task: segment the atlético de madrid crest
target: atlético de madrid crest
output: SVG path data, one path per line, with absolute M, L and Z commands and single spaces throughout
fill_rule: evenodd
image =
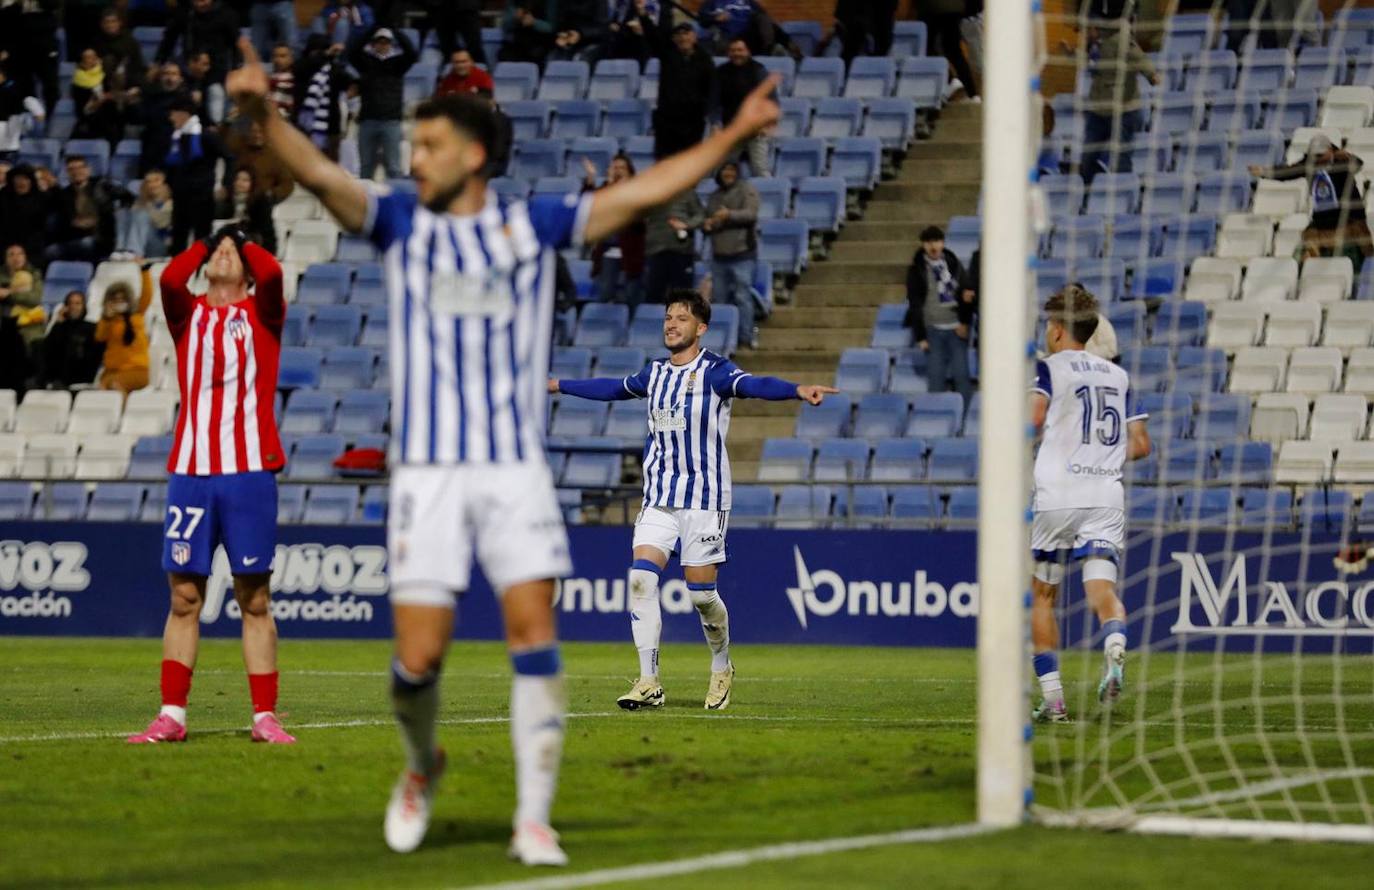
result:
M 171 551 L 171 560 L 178 565 L 187 565 L 191 556 L 191 546 L 189 542 L 182 541 L 172 542 Z

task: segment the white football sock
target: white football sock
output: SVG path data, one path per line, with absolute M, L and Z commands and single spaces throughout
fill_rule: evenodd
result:
M 1033 664 L 1044 699 L 1050 702 L 1060 701 L 1063 697 L 1063 689 L 1059 669 L 1057 653 L 1053 652 L 1037 653 L 1033 658 Z
M 637 560 L 629 575 L 629 600 L 633 639 L 638 652 L 641 678 L 657 678 L 662 624 L 662 614 L 658 588 L 659 576 L 656 565 L 652 571 L 641 566 L 648 561 Z
M 407 760 L 407 768 L 412 772 L 422 776 L 432 775 L 436 765 L 435 729 L 439 699 L 438 692 L 438 672 L 434 671 L 421 675 L 410 673 L 395 659 L 392 665 L 392 694 L 393 708 Z
M 705 636 L 712 654 L 711 671 L 717 672 L 726 670 L 730 664 L 729 651 L 729 622 L 727 608 L 720 598 L 714 584 L 689 584 L 688 588 L 690 597 L 699 614 Z
M 553 645 L 511 654 L 514 668 L 511 703 L 511 733 L 516 769 L 517 799 L 515 825 L 528 821 L 549 825 L 551 807 L 555 794 L 562 751 L 566 708 L 566 699 L 558 647 Z
M 1113 649 L 1118 647 L 1124 652 L 1126 648 L 1127 639 L 1126 639 L 1124 622 L 1116 619 L 1112 619 L 1103 623 L 1103 630 L 1106 634 L 1103 646 L 1105 654 L 1110 655 Z
M 185 707 L 172 705 L 162 705 L 160 711 L 160 715 L 171 717 L 173 719 L 184 727 L 187 722 L 187 711 Z

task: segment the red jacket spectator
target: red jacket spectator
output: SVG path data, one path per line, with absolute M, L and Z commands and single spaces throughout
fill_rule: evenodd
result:
M 492 77 L 487 72 L 476 66 L 470 53 L 464 49 L 458 49 L 452 54 L 450 67 L 447 73 L 439 80 L 435 95 L 440 96 L 455 94 L 479 94 L 489 96 L 495 91 Z

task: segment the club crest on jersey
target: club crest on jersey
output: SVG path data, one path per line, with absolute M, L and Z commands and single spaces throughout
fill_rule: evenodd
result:
M 250 334 L 251 328 L 246 319 L 240 317 L 236 317 L 229 320 L 226 324 L 226 330 L 233 339 L 238 340 L 245 340 Z
M 178 565 L 186 565 L 189 561 L 191 557 L 191 546 L 189 542 L 182 541 L 172 542 L 170 554 L 172 561 Z

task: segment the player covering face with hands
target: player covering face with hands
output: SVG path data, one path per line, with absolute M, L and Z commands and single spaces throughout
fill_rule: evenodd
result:
M 391 482 L 388 527 L 395 647 L 391 696 L 407 760 L 387 808 L 383 835 L 393 849 L 404 852 L 418 847 L 428 827 L 433 793 L 446 763 L 435 738 L 440 670 L 453 629 L 456 596 L 467 588 L 474 561 L 499 593 L 512 665 L 511 718 L 517 801 L 510 855 L 528 865 L 563 865 L 568 860 L 549 821 L 562 749 L 566 708 L 552 603 L 556 579 L 572 570 L 566 535 L 542 447 L 556 252 L 609 236 L 699 182 L 743 141 L 778 120 L 774 76 L 749 96 L 729 128 L 631 179 L 591 193 L 536 197 L 502 206 L 488 187 L 489 165 L 501 128 L 490 104 L 468 96 L 446 96 L 419 104 L 412 140 L 411 170 L 416 196 L 363 184 L 332 162 L 270 108 L 268 75 L 245 40 L 239 46 L 248 64 L 228 76 L 226 89 L 245 114 L 262 125 L 268 146 L 301 185 L 316 195 L 344 229 L 368 236 L 384 255 L 390 307 L 392 390 Z

